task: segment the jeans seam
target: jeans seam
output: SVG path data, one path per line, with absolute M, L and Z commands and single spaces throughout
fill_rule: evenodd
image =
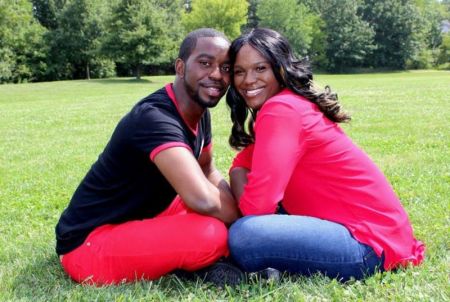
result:
M 250 261 L 263 259 L 265 260 L 269 259 L 286 260 L 286 259 L 291 260 L 298 261 L 311 262 L 318 263 L 349 264 L 361 264 L 365 265 L 366 264 L 364 259 L 358 260 L 358 259 L 351 261 L 347 261 L 339 259 L 328 259 L 324 260 L 324 259 L 302 258 L 285 256 L 261 255 L 263 256 L 250 257 L 242 258 L 242 261 L 247 262 L 249 259 Z

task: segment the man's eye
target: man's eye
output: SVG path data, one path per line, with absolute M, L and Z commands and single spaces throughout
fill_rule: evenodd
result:
M 228 65 L 223 65 L 221 68 L 222 71 L 228 73 L 230 72 L 230 66 Z
M 210 62 L 206 61 L 202 61 L 198 62 L 201 63 L 199 64 L 205 67 L 209 67 L 211 65 Z

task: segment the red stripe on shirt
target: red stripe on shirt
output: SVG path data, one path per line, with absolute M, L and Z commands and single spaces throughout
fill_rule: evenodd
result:
M 162 151 L 173 147 L 184 147 L 191 151 L 192 153 L 192 149 L 186 144 L 181 142 L 170 142 L 161 145 L 157 147 L 150 153 L 150 157 L 151 161 L 154 161 L 155 156 Z
M 178 103 L 178 102 L 176 99 L 175 94 L 172 88 L 172 84 L 167 84 L 165 87 L 167 93 L 170 98 L 174 104 L 178 112 L 182 118 L 185 123 L 192 132 L 197 136 L 198 130 L 198 123 L 195 129 L 191 128 L 187 122 L 179 108 Z

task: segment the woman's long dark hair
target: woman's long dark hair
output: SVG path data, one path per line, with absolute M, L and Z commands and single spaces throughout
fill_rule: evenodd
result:
M 256 28 L 247 33 L 242 35 L 232 42 L 230 47 L 229 54 L 232 66 L 235 64 L 237 54 L 242 47 L 247 44 L 260 52 L 262 56 L 270 62 L 274 75 L 281 87 L 286 87 L 301 96 L 316 104 L 326 117 L 332 121 L 337 122 L 346 122 L 350 120 L 350 116 L 341 110 L 341 106 L 337 99 L 337 95 L 327 86 L 324 91 L 318 91 L 313 86 L 313 76 L 310 66 L 306 60 L 299 60 L 294 55 L 288 41 L 280 34 L 274 30 L 263 28 Z M 240 149 L 254 142 L 255 136 L 253 129 L 253 124 L 256 117 L 257 111 L 247 107 L 245 102 L 232 83 L 226 97 L 227 103 L 231 111 L 231 119 L 233 124 L 229 141 L 230 145 L 236 149 Z M 247 127 L 245 124 L 248 119 Z

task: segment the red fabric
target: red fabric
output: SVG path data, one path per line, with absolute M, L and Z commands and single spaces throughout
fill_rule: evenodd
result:
M 174 91 L 173 92 L 172 84 L 167 84 L 165 87 L 167 93 L 172 101 L 176 107 L 179 113 L 179 114 L 183 119 L 185 123 L 189 128 L 192 132 L 194 134 L 197 136 L 198 130 L 198 124 L 195 129 L 189 127 L 189 123 L 187 123 L 185 118 L 180 109 L 179 108 Z
M 192 152 L 192 150 L 187 144 L 180 142 L 170 142 L 161 145 L 156 148 L 150 153 L 150 157 L 151 161 L 153 161 L 157 154 L 164 150 L 174 147 L 183 147 L 187 149 Z
M 212 152 L 213 146 L 212 142 L 207 145 L 203 147 L 202 152 L 202 153 L 205 152 Z
M 99 227 L 94 230 L 80 247 L 63 256 L 62 263 L 63 267 L 70 277 L 80 283 L 99 285 L 118 284 L 143 279 L 156 279 L 176 269 L 183 269 L 189 271 L 197 270 L 213 263 L 223 256 L 228 255 L 227 240 L 227 230 L 224 224 L 215 218 L 200 215 L 193 212 L 177 197 L 167 209 L 156 217 L 151 219 L 131 221 L 115 225 L 110 224 Z
M 316 105 L 286 89 L 265 103 L 258 114 L 255 124 L 255 145 L 247 147 L 236 156 L 231 169 L 238 167 L 250 168 L 247 184 L 241 197 L 239 206 L 244 215 L 258 215 L 274 213 L 278 202 L 282 200 L 283 207 L 291 214 L 316 217 L 345 225 L 357 240 L 372 247 L 378 255 L 385 253 L 385 269 L 391 269 L 399 265 L 405 265 L 410 262 L 416 265 L 423 261 L 425 247 L 423 243 L 415 239 L 408 217 L 396 195 L 384 175 L 363 151 L 358 148 L 345 134 L 338 125 L 325 118 Z

